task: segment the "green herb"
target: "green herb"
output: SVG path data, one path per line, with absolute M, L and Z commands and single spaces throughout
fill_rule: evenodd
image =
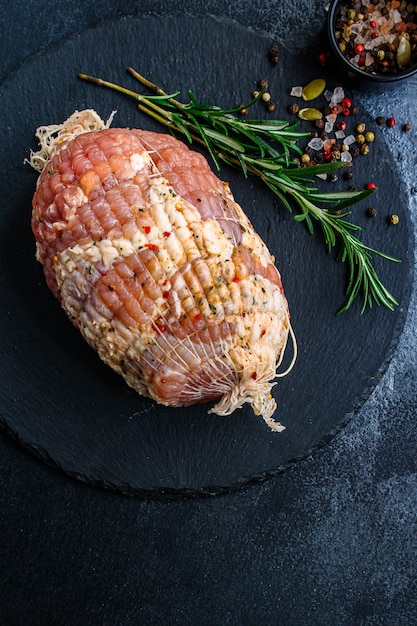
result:
M 373 265 L 373 254 L 394 262 L 400 262 L 396 258 L 367 246 L 353 234 L 362 229 L 347 219 L 351 213 L 345 209 L 370 195 L 374 190 L 327 192 L 319 192 L 312 179 L 315 175 L 333 172 L 344 166 L 339 161 L 301 168 L 294 160 L 293 153 L 300 155 L 302 151 L 297 144 L 299 139 L 311 133 L 296 130 L 297 125 L 284 120 L 249 119 L 238 116 L 241 111 L 250 107 L 262 96 L 264 89 L 249 103 L 232 109 L 224 109 L 215 105 L 198 103 L 192 91 L 188 91 L 189 102 L 183 103 L 176 99 L 180 92 L 169 94 L 130 67 L 129 72 L 143 85 L 153 91 L 157 95 L 144 95 L 105 80 L 80 73 L 80 78 L 120 92 L 136 100 L 140 111 L 160 122 L 172 132 L 180 132 L 191 142 L 196 142 L 206 147 L 218 170 L 222 162 L 241 170 L 245 176 L 252 175 L 259 177 L 282 202 L 287 209 L 292 212 L 294 204 L 297 209 L 294 219 L 299 222 L 304 222 L 309 232 L 314 235 L 314 221 L 320 225 L 328 252 L 337 249 L 340 261 L 347 262 L 349 277 L 345 293 L 346 301 L 339 313 L 348 309 L 360 294 L 362 298 L 361 314 L 375 303 L 393 310 L 398 303 L 381 281 Z

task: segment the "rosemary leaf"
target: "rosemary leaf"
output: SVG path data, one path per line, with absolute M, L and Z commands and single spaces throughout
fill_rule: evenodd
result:
M 139 110 L 167 127 L 171 133 L 180 132 L 191 143 L 196 142 L 206 147 L 218 171 L 222 162 L 241 170 L 245 177 L 251 175 L 260 178 L 298 222 L 303 222 L 311 235 L 315 233 L 314 223 L 319 224 L 327 251 L 337 250 L 337 259 L 347 264 L 348 278 L 345 293 L 345 303 L 338 313 L 348 310 L 360 295 L 362 299 L 361 313 L 374 304 L 383 305 L 392 311 L 399 303 L 383 284 L 373 265 L 373 254 L 392 262 L 400 261 L 385 253 L 366 246 L 352 233 L 361 231 L 360 227 L 349 220 L 350 212 L 345 209 L 368 197 L 374 190 L 322 192 L 317 189 L 313 180 L 316 175 L 331 173 L 347 165 L 340 163 L 327 163 L 306 167 L 296 166 L 293 156 L 303 153 L 297 141 L 311 133 L 297 130 L 299 124 L 281 120 L 245 119 L 236 115 L 253 105 L 261 97 L 264 90 L 247 104 L 228 110 L 216 105 L 198 103 L 193 92 L 188 90 L 188 103 L 182 103 L 176 99 L 180 92 L 169 94 L 132 68 L 127 71 L 144 86 L 152 91 L 153 95 L 138 93 L 102 79 L 79 73 L 80 78 L 117 91 L 137 101 Z

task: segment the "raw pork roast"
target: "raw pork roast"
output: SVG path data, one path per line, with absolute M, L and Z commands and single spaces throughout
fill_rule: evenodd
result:
M 117 372 L 138 392 L 164 405 L 179 407 L 212 400 L 218 400 L 212 412 L 225 416 L 246 402 L 276 430 L 283 428 L 271 418 L 277 405 L 270 393 L 278 364 L 282 358 L 289 330 L 289 316 L 280 276 L 269 251 L 232 195 L 228 185 L 214 175 L 204 157 L 170 135 L 135 129 L 110 128 L 91 110 L 75 113 L 61 126 L 42 127 L 36 131 L 43 150 L 32 155 L 31 162 L 41 172 L 33 200 L 32 228 L 37 242 L 37 258 L 43 265 L 47 283 L 72 321 L 104 361 Z

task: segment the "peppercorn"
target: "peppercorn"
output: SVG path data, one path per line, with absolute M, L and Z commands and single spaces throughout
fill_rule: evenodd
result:
M 377 214 L 377 211 L 375 207 L 370 207 L 369 209 L 368 207 L 367 213 L 369 217 L 375 218 Z
M 356 129 L 357 133 L 362 134 L 365 130 L 366 126 L 365 123 L 359 123 L 356 127 Z
M 393 214 L 389 216 L 388 220 L 390 224 L 395 225 L 399 223 L 399 216 L 395 214 Z
M 275 110 L 276 106 L 277 105 L 273 102 L 271 101 L 267 104 L 267 108 L 266 106 L 268 112 L 273 112 Z
M 267 103 L 268 102 L 270 101 L 271 97 L 270 93 L 266 92 L 264 92 L 261 97 L 262 100 Z
M 360 134 L 357 134 L 355 138 L 357 143 L 362 144 L 365 142 L 365 136 L 363 134 L 359 133 Z
M 336 130 L 341 131 L 347 130 L 346 129 L 346 122 L 342 121 L 336 123 Z
M 374 141 L 375 137 L 374 133 L 372 131 L 368 131 L 365 135 L 365 138 L 366 142 L 371 143 Z
M 376 184 L 374 182 L 370 182 L 366 185 L 366 189 L 376 189 Z
M 351 180 L 353 177 L 353 173 L 352 171 L 348 171 L 344 173 L 344 179 L 347 180 Z
M 362 155 L 365 155 L 369 153 L 370 149 L 368 145 L 364 143 L 361 147 L 361 149 L 360 151 Z
M 395 126 L 396 121 L 394 117 L 392 116 L 386 120 L 386 125 L 391 128 Z
M 333 183 L 338 181 L 338 175 L 334 172 L 328 175 L 328 180 Z
M 299 105 L 295 103 L 292 103 L 289 108 L 289 112 L 293 114 L 297 114 L 299 111 Z
M 260 79 L 258 83 L 259 88 L 262 89 L 266 88 L 268 85 L 268 81 L 265 79 Z
M 321 129 L 323 129 L 325 124 L 324 123 L 323 119 L 319 119 L 315 121 L 315 124 L 316 128 Z
M 252 97 L 254 98 L 258 98 L 260 94 L 261 93 L 257 90 L 254 90 L 252 93 Z
M 350 185 L 348 189 L 350 191 L 356 191 L 356 189 L 357 189 L 355 185 Z
M 357 115 L 359 111 L 359 107 L 357 106 L 352 106 L 350 110 L 351 115 Z
M 350 150 L 350 152 L 353 158 L 355 158 L 359 156 L 360 154 L 360 147 L 358 146 L 352 146 Z
M 301 157 L 301 162 L 305 164 L 310 162 L 310 157 L 307 153 L 303 153 Z
M 376 123 L 380 126 L 382 126 L 386 124 L 386 120 L 385 117 L 379 116 L 376 119 Z
M 404 124 L 402 129 L 405 133 L 406 132 L 410 131 L 412 127 L 411 123 L 407 123 L 405 124 Z
M 249 111 L 250 110 L 246 107 L 241 109 L 240 110 L 240 114 L 243 115 L 248 115 Z
M 277 64 L 279 60 L 279 46 L 277 45 L 273 45 L 269 50 L 269 57 L 270 61 L 274 64 Z

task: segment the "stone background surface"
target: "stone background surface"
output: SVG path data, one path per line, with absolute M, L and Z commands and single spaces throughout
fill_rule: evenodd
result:
M 0 438 L 0 588 L 0 625 L 47 624 L 139 624 L 340 625 L 350 624 L 407 626 L 417 622 L 417 421 L 417 293 L 414 287 L 404 332 L 387 372 L 367 402 L 338 436 L 314 455 L 283 474 L 263 484 L 218 498 L 163 502 L 132 499 L 96 490 L 46 468 L 1 434 Z M 56 0 L 16 1 L 11 4 L 0 0 L 0 79 L 6 79 L 28 57 L 41 53 L 76 31 L 120 15 L 187 12 L 196 15 L 213 14 L 232 18 L 248 26 L 267 31 L 290 47 L 307 47 L 314 41 L 325 20 L 325 3 L 318 0 L 259 1 L 145 0 L 111 2 L 104 0 L 85 0 L 74 7 Z M 362 96 L 362 102 L 372 115 L 394 115 L 400 120 L 413 122 L 413 130 L 405 136 L 399 125 L 390 131 L 392 153 L 409 191 L 409 206 L 415 230 L 417 222 L 416 170 L 417 82 L 383 96 Z

